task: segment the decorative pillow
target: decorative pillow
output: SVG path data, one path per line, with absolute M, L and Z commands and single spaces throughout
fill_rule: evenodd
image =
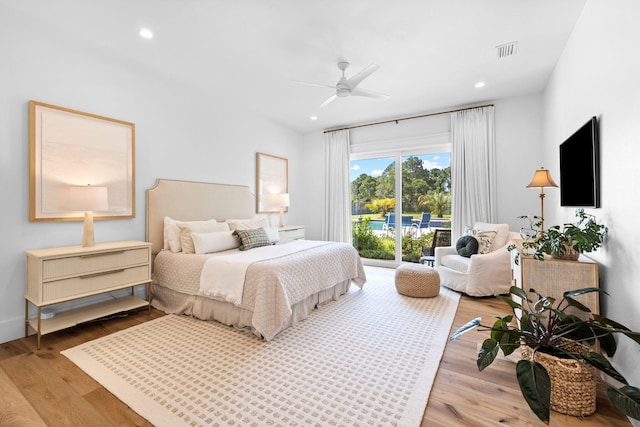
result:
M 478 253 L 479 244 L 477 239 L 469 235 L 465 235 L 458 239 L 456 243 L 456 249 L 459 255 L 465 257 L 469 257 L 474 254 Z
M 225 221 L 229 226 L 230 230 L 244 230 L 255 229 L 263 227 L 269 227 L 269 220 L 265 217 L 256 217 L 251 219 L 228 219 Z
M 259 247 L 270 245 L 271 243 L 267 234 L 264 228 L 256 228 L 258 229 L 242 230 L 237 230 L 233 231 L 233 235 L 238 236 L 241 242 L 239 249 L 243 251 Z
M 496 231 L 483 231 L 474 229 L 472 232 L 472 236 L 478 241 L 478 254 L 485 254 L 491 252 L 492 245 L 497 233 Z
M 203 223 L 210 224 L 215 224 L 216 220 L 215 219 L 200 221 L 179 221 L 165 215 L 164 220 L 164 249 L 170 250 L 175 253 L 182 251 L 180 237 L 180 230 L 178 226 L 179 223 L 186 224 L 199 224 Z
M 225 231 L 206 233 L 200 233 L 192 232 L 191 236 L 193 240 L 195 254 L 202 254 L 218 252 L 236 248 L 238 248 L 240 244 L 239 240 L 230 229 L 229 231 Z
M 509 224 L 503 223 L 493 223 L 475 222 L 473 229 L 481 231 L 495 231 L 496 235 L 490 248 L 489 251 L 490 252 L 494 251 L 507 244 L 509 240 Z
M 225 223 L 190 223 L 177 223 L 180 230 L 180 241 L 183 253 L 195 253 L 194 243 L 192 237 L 192 233 L 209 233 L 214 232 L 229 231 L 229 226 Z
M 278 242 L 279 242 L 279 229 L 276 227 L 263 227 L 269 239 L 270 243 L 274 244 Z

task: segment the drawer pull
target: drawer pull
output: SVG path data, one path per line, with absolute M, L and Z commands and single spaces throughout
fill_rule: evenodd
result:
M 116 270 L 113 270 L 102 272 L 95 273 L 79 276 L 80 279 L 84 279 L 91 278 L 99 276 L 107 275 L 116 273 L 120 273 L 125 271 L 125 269 L 120 269 Z
M 119 250 L 121 251 L 114 251 L 98 253 L 94 253 L 90 254 L 80 255 L 80 258 L 90 258 L 104 256 L 119 254 L 121 254 L 125 252 L 124 250 Z

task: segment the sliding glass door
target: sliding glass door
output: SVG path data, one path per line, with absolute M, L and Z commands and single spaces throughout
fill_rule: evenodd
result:
M 450 152 L 439 153 L 398 153 L 392 156 L 380 157 L 361 155 L 351 160 L 351 179 L 353 242 L 362 257 L 366 260 L 378 260 L 418 262 L 422 252 L 423 245 L 430 246 L 435 227 L 450 227 Z M 401 165 L 396 171 L 396 164 Z

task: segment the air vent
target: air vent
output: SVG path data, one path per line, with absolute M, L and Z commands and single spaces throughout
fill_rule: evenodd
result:
M 496 46 L 497 53 L 497 57 L 500 58 L 508 57 L 516 54 L 517 50 L 518 43 L 519 42 L 516 41 L 512 42 Z

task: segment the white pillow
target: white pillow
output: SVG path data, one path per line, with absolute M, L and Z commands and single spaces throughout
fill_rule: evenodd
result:
M 503 246 L 508 243 L 509 237 L 509 224 L 496 224 L 480 222 L 475 222 L 473 229 L 481 231 L 495 231 L 496 235 L 490 247 L 489 252 L 491 252 Z
M 266 228 L 270 226 L 267 217 L 257 217 L 250 219 L 227 219 L 226 222 L 231 230 L 245 230 L 261 228 L 263 227 Z
M 198 254 L 202 254 L 218 252 L 236 248 L 240 246 L 240 242 L 238 238 L 232 234 L 234 231 L 229 230 L 227 231 L 223 231 L 207 233 L 200 233 L 192 232 L 191 236 L 193 240 L 195 253 Z
M 478 254 L 485 254 L 491 252 L 491 249 L 497 234 L 497 232 L 492 230 L 484 230 L 472 229 L 470 235 L 474 237 L 478 242 Z
M 269 239 L 270 243 L 275 243 L 279 242 L 279 231 L 277 227 L 263 227 Z
M 180 230 L 180 241 L 183 253 L 195 253 L 194 243 L 192 237 L 192 233 L 207 233 L 214 232 L 229 231 L 229 226 L 225 223 L 177 223 Z
M 195 224 L 202 223 L 211 224 L 216 223 L 216 220 L 214 219 L 202 221 L 188 221 L 188 222 L 177 220 L 167 216 L 164 216 L 164 249 L 167 249 L 174 253 L 181 252 L 180 230 L 178 226 L 179 223 L 186 224 Z

